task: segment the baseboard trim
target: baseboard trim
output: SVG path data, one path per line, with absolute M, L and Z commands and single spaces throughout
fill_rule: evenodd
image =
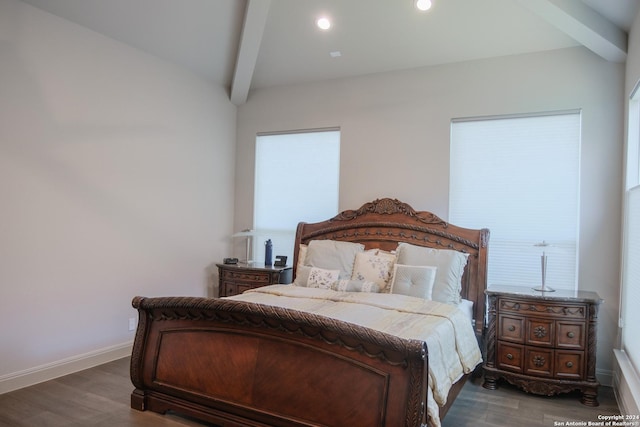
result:
M 596 377 L 599 382 L 602 386 L 606 386 L 611 387 L 613 384 L 613 378 L 614 374 L 612 370 L 596 369 Z
M 31 368 L 21 371 L 0 376 L 0 394 L 2 394 L 53 379 L 125 357 L 130 356 L 133 342 L 132 341 L 120 344 L 85 353 Z
M 614 390 L 618 404 L 623 414 L 636 415 L 640 412 L 640 377 L 625 352 L 619 349 L 614 349 L 615 360 L 617 364 L 614 386 Z

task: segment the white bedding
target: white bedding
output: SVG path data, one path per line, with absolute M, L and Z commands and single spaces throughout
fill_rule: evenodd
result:
M 444 406 L 450 387 L 465 374 L 470 372 L 482 361 L 481 355 L 469 317 L 455 306 L 403 295 L 353 292 L 339 292 L 325 289 L 301 287 L 288 285 L 274 285 L 259 288 L 231 297 L 231 299 L 300 310 L 356 324 L 404 338 L 416 339 L 426 341 L 429 354 L 429 383 L 427 405 L 430 427 L 440 427 L 438 404 Z
M 473 320 L 473 301 L 462 299 L 460 303 L 458 304 L 458 308 L 467 316 L 473 327 L 474 318 Z

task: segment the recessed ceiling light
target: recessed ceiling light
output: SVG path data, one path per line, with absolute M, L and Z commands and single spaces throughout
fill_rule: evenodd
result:
M 331 57 L 335 58 L 337 57 L 341 57 L 342 55 L 340 51 L 331 51 L 330 54 Z
M 331 27 L 331 23 L 329 19 L 326 17 L 320 17 L 316 22 L 316 23 L 319 28 L 323 30 L 327 30 Z
M 416 7 L 421 11 L 426 11 L 430 9 L 432 5 L 432 4 L 431 0 L 416 0 L 415 3 Z

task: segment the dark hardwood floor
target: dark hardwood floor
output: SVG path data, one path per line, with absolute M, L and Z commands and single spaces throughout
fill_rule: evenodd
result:
M 20 390 L 0 395 L 0 427 L 57 427 L 82 426 L 127 427 L 131 426 L 144 427 L 207 426 L 207 424 L 173 414 L 161 415 L 149 412 L 141 412 L 130 409 L 130 394 L 133 388 L 129 379 L 129 358 L 119 360 Z M 442 427 L 479 426 L 554 426 L 555 421 L 597 421 L 598 415 L 619 414 L 618 408 L 611 388 L 601 387 L 599 395 L 600 407 L 589 408 L 580 404 L 578 395 L 565 395 L 553 397 L 540 397 L 527 394 L 501 382 L 498 390 L 490 391 L 481 387 L 480 378 L 468 382 L 442 423 Z
M 598 415 L 614 415 L 620 413 L 612 387 L 599 387 L 598 398 L 600 405 L 596 407 L 588 407 L 580 404 L 580 393 L 563 394 L 550 397 L 527 394 L 507 383 L 500 382 L 497 390 L 487 390 L 482 387 L 482 378 L 477 378 L 467 382 L 460 394 L 442 423 L 442 427 L 472 426 L 476 427 L 502 426 L 507 427 L 532 426 L 560 426 L 560 422 L 575 421 L 598 421 Z

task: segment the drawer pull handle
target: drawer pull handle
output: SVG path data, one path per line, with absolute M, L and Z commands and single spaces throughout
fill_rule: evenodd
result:
M 512 332 L 515 331 L 516 327 L 514 325 L 510 325 L 508 329 L 508 330 Z
M 574 332 L 568 332 L 567 335 L 570 338 L 574 338 L 575 336 Z
M 506 355 L 507 359 L 511 360 L 515 357 L 510 353 L 509 353 Z
M 569 362 L 566 363 L 566 365 L 568 368 L 572 368 L 573 367 L 573 363 L 569 361 Z

